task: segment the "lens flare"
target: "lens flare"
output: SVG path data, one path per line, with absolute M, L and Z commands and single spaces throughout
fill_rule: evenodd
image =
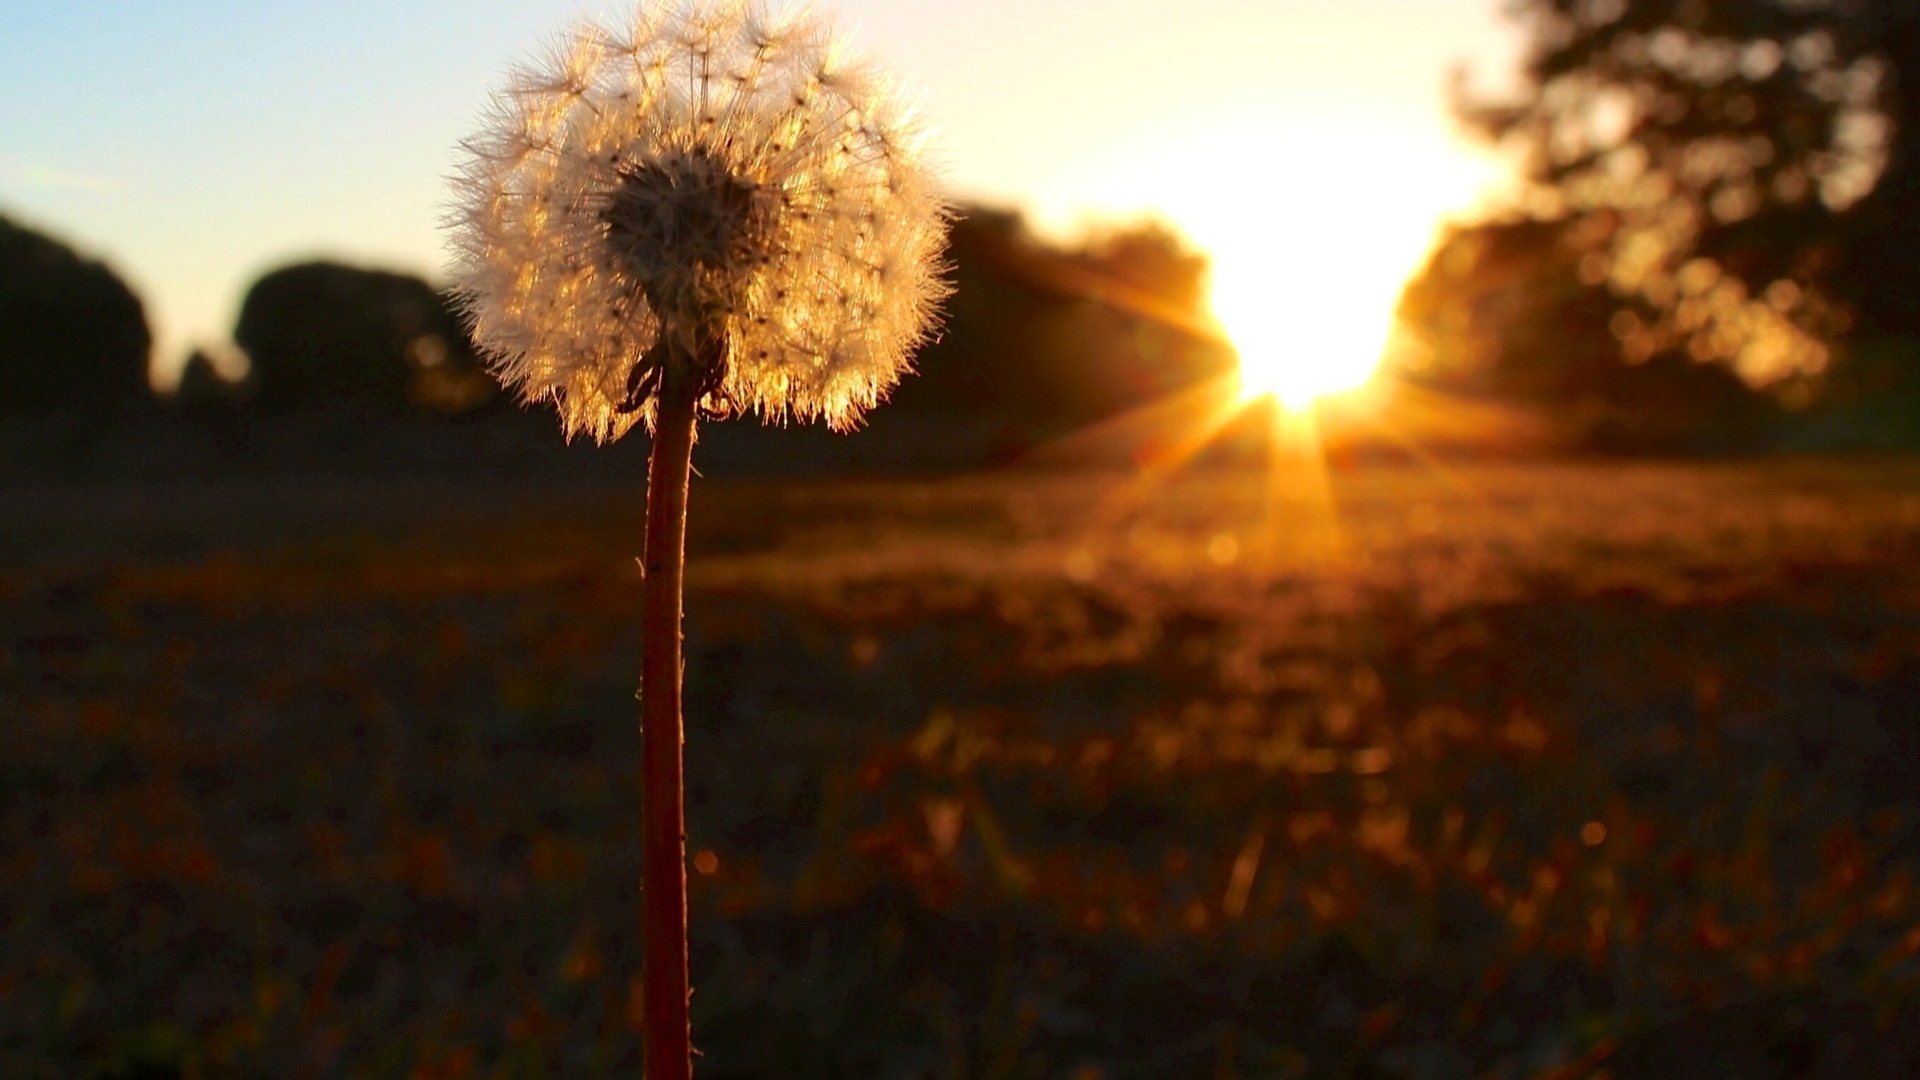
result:
M 1403 283 L 1417 269 L 1444 217 L 1468 207 L 1493 176 L 1495 167 L 1438 135 L 1392 118 L 1366 115 L 1245 115 L 1239 122 L 1144 142 L 1102 165 L 1085 186 L 1087 202 L 1112 211 L 1162 215 L 1206 251 L 1211 261 L 1212 310 L 1240 354 L 1240 393 L 1246 401 L 1270 395 L 1291 408 L 1304 407 L 1319 397 L 1364 385 L 1377 370 L 1392 334 L 1394 309 Z

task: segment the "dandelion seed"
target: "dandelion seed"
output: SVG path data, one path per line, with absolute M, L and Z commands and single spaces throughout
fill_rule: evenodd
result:
M 527 400 L 552 400 L 567 432 L 609 441 L 657 414 L 658 386 L 638 394 L 634 370 L 676 363 L 690 368 L 705 415 L 752 412 L 771 422 L 823 420 L 838 431 L 849 428 L 899 380 L 946 290 L 939 260 L 948 212 L 925 158 L 923 130 L 884 79 L 846 55 L 825 23 L 809 12 L 775 16 L 745 3 L 649 10 L 620 31 L 586 22 L 538 67 L 518 72 L 494 102 L 480 134 L 464 142 L 450 226 L 456 294 L 471 319 L 476 342 L 500 380 Z

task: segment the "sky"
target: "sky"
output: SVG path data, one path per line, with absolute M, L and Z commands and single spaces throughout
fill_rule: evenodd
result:
M 825 3 L 858 47 L 920 92 L 954 196 L 1021 208 L 1052 234 L 1147 214 L 1164 218 L 1215 255 L 1216 305 L 1230 328 L 1270 322 L 1274 296 L 1294 296 L 1296 311 L 1326 313 L 1330 289 L 1355 310 L 1374 311 L 1415 265 L 1444 216 L 1472 213 L 1501 183 L 1500 163 L 1453 133 L 1442 90 L 1450 67 L 1463 61 L 1490 87 L 1513 69 L 1519 40 L 1492 0 L 841 0 Z M 617 18 L 623 4 L 552 0 L 0 0 L 0 213 L 105 259 L 143 297 L 156 335 L 155 368 L 163 385 L 194 345 L 226 338 L 247 285 L 273 267 L 320 256 L 439 278 L 444 258 L 439 223 L 458 140 L 474 131 L 491 87 L 580 14 Z

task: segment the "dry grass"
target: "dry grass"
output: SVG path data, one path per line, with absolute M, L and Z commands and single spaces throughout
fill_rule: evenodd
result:
M 1225 473 L 1145 487 L 1121 477 L 1072 475 L 695 488 L 688 709 L 697 1039 L 703 1076 L 1267 1076 L 1908 1075 L 1920 1066 L 1915 782 L 1920 754 L 1920 465 L 1853 461 L 1704 466 L 1536 466 L 1352 470 L 1318 485 Z M 14 491 L 0 567 L 0 1071 L 10 1075 L 574 1076 L 633 1071 L 634 916 L 638 489 L 277 485 Z

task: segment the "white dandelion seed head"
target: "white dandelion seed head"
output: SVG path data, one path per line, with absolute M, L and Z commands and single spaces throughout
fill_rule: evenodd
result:
M 707 412 L 754 411 L 770 422 L 822 419 L 838 431 L 852 427 L 902 376 L 946 292 L 940 260 L 947 215 L 913 110 L 883 77 L 848 54 L 827 23 L 808 9 L 776 15 L 751 2 L 645 4 L 620 28 L 585 22 L 496 94 L 480 133 L 465 142 L 448 223 L 456 294 L 470 317 L 476 342 L 501 380 L 524 398 L 555 401 L 566 431 L 609 441 L 654 414 L 653 383 L 641 379 L 646 358 L 677 342 L 706 358 Z

